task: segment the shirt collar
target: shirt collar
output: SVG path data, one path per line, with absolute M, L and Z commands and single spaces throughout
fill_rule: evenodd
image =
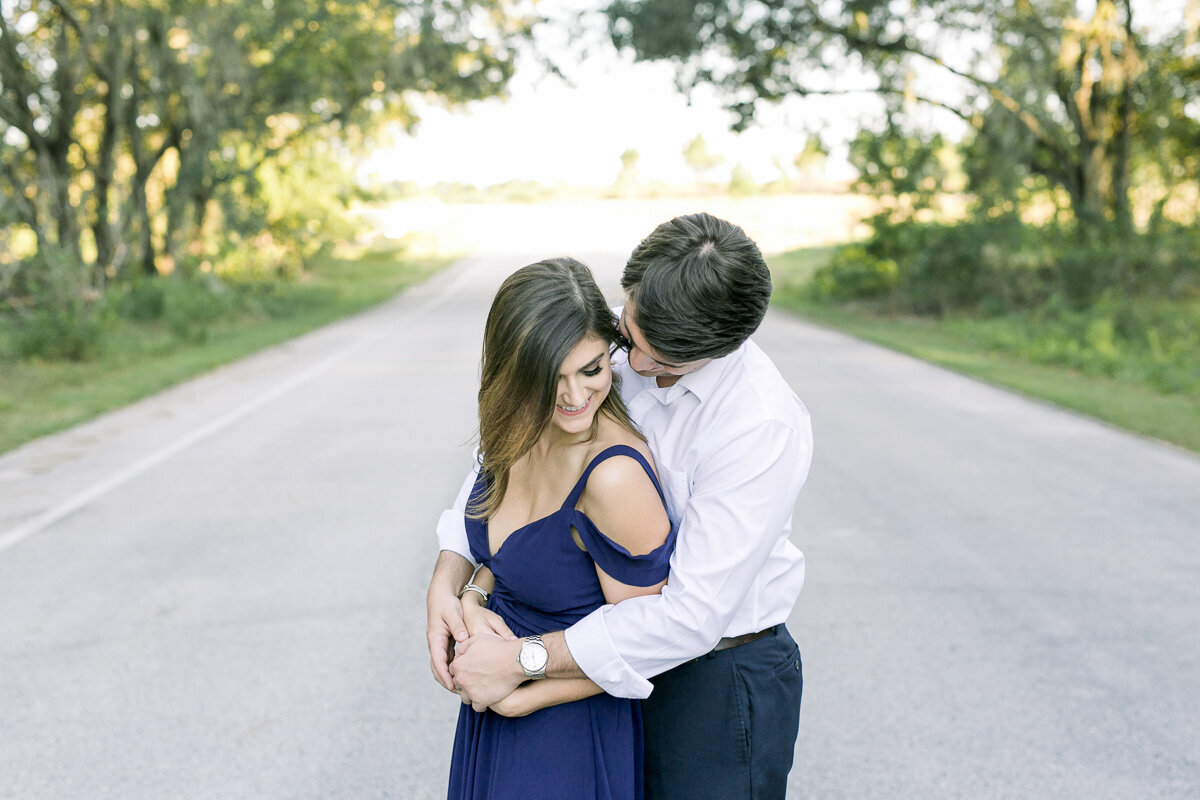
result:
M 690 392 L 702 403 L 713 395 L 718 385 L 735 360 L 740 355 L 745 343 L 737 350 L 726 356 L 715 359 L 696 371 L 682 376 L 672 387 L 659 388 L 655 378 L 642 376 L 630 369 L 627 364 L 627 354 L 621 353 L 614 359 L 614 363 L 626 365 L 622 375 L 623 387 L 622 395 L 630 399 L 646 391 L 662 404 L 668 404 Z
M 684 375 L 673 386 L 664 388 L 658 387 L 655 379 L 642 376 L 628 368 L 623 380 L 627 382 L 632 382 L 637 391 L 624 391 L 625 396 L 631 398 L 642 391 L 653 390 L 656 398 L 661 402 L 668 403 L 682 395 L 683 390 L 691 392 L 701 403 L 711 396 L 722 377 L 729 368 L 734 359 L 739 357 L 746 346 L 744 341 L 736 350 L 725 356 L 715 359 L 697 371 Z M 613 358 L 614 363 L 628 363 L 628 353 L 622 352 Z M 612 307 L 612 313 L 619 318 L 624 308 L 624 305 Z
M 712 396 L 717 386 L 735 359 L 739 357 L 745 346 L 744 342 L 737 350 L 727 355 L 713 360 L 696 371 L 683 375 L 672 388 L 682 387 L 696 396 L 698 400 L 702 403 Z

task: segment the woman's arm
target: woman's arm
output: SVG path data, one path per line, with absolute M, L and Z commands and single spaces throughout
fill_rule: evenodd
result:
M 571 702 L 602 693 L 602 689 L 590 680 L 585 678 L 563 679 L 548 678 L 528 682 L 520 686 L 506 697 L 489 708 L 502 716 L 519 717 L 550 706 Z
M 587 678 L 579 679 L 544 679 L 525 683 L 490 708 L 504 716 L 517 717 L 526 715 L 542 708 L 585 698 L 603 692 L 599 687 Z M 462 597 L 464 620 L 472 637 L 481 632 L 493 632 L 509 640 L 517 638 L 498 615 L 486 608 L 482 596 L 473 591 L 465 591 Z M 487 567 L 481 565 L 470 582 L 490 594 L 494 589 L 494 576 Z
M 632 555 L 643 555 L 652 552 L 663 544 L 670 532 L 671 524 L 657 490 L 642 466 L 630 457 L 613 457 L 598 465 L 592 473 L 580 501 L 580 508 L 608 538 L 625 548 Z M 660 593 L 667 580 L 648 586 L 625 584 L 607 574 L 597 566 L 597 571 L 606 602 L 615 604 L 627 598 Z
M 612 458 L 599 465 L 592 473 L 580 504 L 581 508 L 606 535 L 634 555 L 649 553 L 662 545 L 670 533 L 670 523 L 658 493 L 648 476 L 637 462 L 627 458 Z M 549 678 L 524 683 L 491 709 L 504 716 L 523 716 L 545 707 L 578 700 L 601 693 L 603 689 L 587 678 Z M 623 583 L 608 575 L 597 566 L 597 572 L 606 601 L 615 604 L 631 597 L 659 593 L 666 580 L 650 586 L 638 586 Z
M 512 640 L 516 638 L 500 616 L 486 607 L 484 599 L 477 591 L 464 590 L 461 597 L 464 622 L 470 635 L 474 636 L 480 633 L 493 633 L 505 639 Z M 489 594 L 494 590 L 494 576 L 487 566 L 479 566 L 469 583 L 478 587 Z

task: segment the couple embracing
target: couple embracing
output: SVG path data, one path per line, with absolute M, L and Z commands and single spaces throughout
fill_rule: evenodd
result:
M 545 800 L 686 800 L 784 797 L 796 739 L 803 681 L 799 649 L 784 625 L 805 579 L 803 556 L 788 540 L 793 509 L 812 457 L 809 414 L 768 357 L 750 339 L 768 309 L 771 277 L 757 245 L 738 227 L 706 214 L 693 214 L 663 223 L 635 248 L 621 277 L 625 306 L 612 312 L 585 265 L 564 257 L 520 268 L 500 286 L 486 321 L 481 369 L 478 462 L 437 527 L 441 552 L 428 590 L 428 638 L 435 679 L 462 698 L 451 766 L 449 798 Z

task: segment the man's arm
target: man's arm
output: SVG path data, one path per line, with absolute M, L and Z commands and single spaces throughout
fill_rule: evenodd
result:
M 470 579 L 475 567 L 471 562 L 454 552 L 443 550 L 439 555 L 427 592 L 427 639 L 431 660 L 431 669 L 436 680 L 449 691 L 456 691 L 453 679 L 448 669 L 450 661 L 454 656 L 454 643 L 465 641 L 468 635 L 457 591 Z
M 460 647 L 449 670 L 476 710 L 494 706 L 499 713 L 517 716 L 551 705 L 583 698 L 603 691 L 579 670 L 565 644 L 561 630 L 542 636 L 549 657 L 545 679 L 517 689 L 527 678 L 517 662 L 521 641 L 501 641 L 501 637 L 474 635 Z M 640 465 L 630 458 L 607 460 L 592 472 L 580 504 L 609 540 L 628 554 L 649 554 L 663 545 L 671 530 L 671 525 L 657 490 Z M 661 591 L 662 581 L 644 586 L 627 584 L 604 572 L 597 560 L 596 571 L 607 603 L 627 602 L 632 598 Z M 515 691 L 515 696 L 507 704 L 497 704 Z
M 475 565 L 471 557 L 465 526 L 465 509 L 478 474 L 477 467 L 470 472 L 459 491 L 453 507 L 443 512 L 437 526 L 437 534 L 440 552 L 427 592 L 427 639 L 431 660 L 431 669 L 436 680 L 449 691 L 456 691 L 448 666 L 454 655 L 454 642 L 465 641 L 468 635 L 458 594 L 474 572 Z
M 436 527 L 439 549 L 456 553 L 468 561 L 474 563 L 466 533 L 465 518 L 466 507 L 478 476 L 478 461 L 465 479 L 455 499 L 453 506 L 442 513 Z
M 475 710 L 482 711 L 507 697 L 527 679 L 518 659 L 523 639 L 507 640 L 496 634 L 475 635 L 460 646 L 448 669 L 452 679 L 462 686 Z M 578 668 L 565 643 L 562 630 L 541 635 L 549 657 L 546 671 L 547 679 L 569 678 L 586 680 L 587 676 Z M 581 694 L 576 699 L 589 695 Z
M 647 698 L 653 688 L 648 678 L 709 651 L 721 637 L 773 549 L 780 544 L 811 460 L 811 436 L 806 415 L 800 432 L 782 424 L 767 424 L 742 432 L 717 448 L 699 472 L 680 525 L 668 583 L 659 594 L 632 598 L 596 610 L 567 630 L 542 635 L 549 655 L 548 678 L 589 678 L 615 697 Z M 478 636 L 461 648 L 449 671 L 468 691 L 474 708 L 479 711 L 506 696 L 526 679 L 517 662 L 521 642 L 503 641 L 499 636 Z
M 749 590 L 775 548 L 786 546 L 784 533 L 811 460 L 811 435 L 806 414 L 799 429 L 777 422 L 761 424 L 713 448 L 696 471 L 693 488 L 680 524 L 669 580 L 661 595 L 633 598 L 615 606 L 603 606 L 565 632 L 564 645 L 575 666 L 612 695 L 646 698 L 653 687 L 646 679 L 711 650 L 745 600 Z

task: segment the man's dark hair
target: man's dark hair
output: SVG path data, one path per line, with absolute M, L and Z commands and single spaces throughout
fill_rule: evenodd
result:
M 705 213 L 681 216 L 660 225 L 635 248 L 624 269 L 620 284 L 634 305 L 634 321 L 650 347 L 665 359 L 678 363 L 721 357 L 734 351 L 757 330 L 767 310 L 772 287 L 769 270 L 756 244 L 738 226 Z

